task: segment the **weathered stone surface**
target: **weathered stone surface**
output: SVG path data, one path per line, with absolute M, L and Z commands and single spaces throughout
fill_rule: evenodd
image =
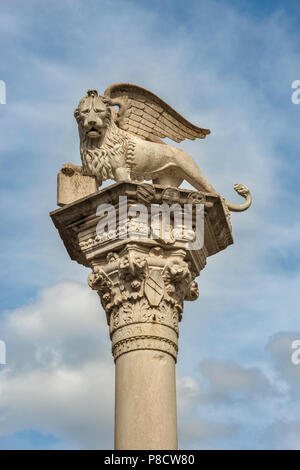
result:
M 96 179 L 92 176 L 83 176 L 81 172 L 70 169 L 69 173 L 65 170 L 58 173 L 57 178 L 57 205 L 62 206 L 69 204 L 73 202 L 89 195 L 97 191 Z
M 123 240 L 118 238 L 102 240 L 97 236 L 96 229 L 99 218 L 96 214 L 97 207 L 101 204 L 111 204 L 117 208 L 120 196 L 127 196 L 129 206 L 140 202 L 148 206 L 152 203 L 162 203 L 162 196 L 166 187 L 158 185 L 147 185 L 152 187 L 151 192 L 147 192 L 146 198 L 144 198 L 144 192 L 140 190 L 142 185 L 135 183 L 119 183 L 110 186 L 81 200 L 54 211 L 50 214 L 71 258 L 84 265 L 90 267 L 94 258 L 104 260 L 109 251 L 117 251 L 127 244 L 129 240 Z M 206 195 L 202 194 L 201 201 L 205 206 L 204 247 L 202 251 L 187 252 L 187 258 L 195 264 L 195 269 L 199 273 L 206 263 L 206 258 L 215 254 L 233 243 L 229 220 L 226 216 L 220 196 Z M 191 194 L 198 195 L 202 193 L 179 188 L 181 204 L 193 202 Z M 142 246 L 159 247 L 166 246 L 162 240 L 147 239 L 139 241 Z M 186 249 L 186 240 L 176 240 L 172 248 Z M 143 197 L 139 200 L 141 193 Z
M 153 450 L 162 450 L 177 449 L 177 428 L 176 395 L 175 364 L 174 360 L 168 353 L 151 349 L 139 349 L 123 355 L 116 361 L 115 408 L 115 449 L 124 450 L 142 449 Z

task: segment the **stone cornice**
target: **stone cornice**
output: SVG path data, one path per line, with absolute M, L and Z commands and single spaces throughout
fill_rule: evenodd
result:
M 170 188 L 158 185 L 131 183 L 117 183 L 68 205 L 51 212 L 50 215 L 60 235 L 71 258 L 86 266 L 90 266 L 92 258 L 104 256 L 110 251 L 120 250 L 128 241 L 119 239 L 102 241 L 97 238 L 96 226 L 99 219 L 96 215 L 97 207 L 101 204 L 111 204 L 117 207 L 119 200 L 119 196 L 128 196 L 128 205 L 140 202 L 146 204 L 167 202 L 192 203 L 204 202 L 205 208 L 204 257 L 209 257 L 231 245 L 233 241 L 228 211 L 224 210 L 224 206 L 221 197 L 179 188 L 169 194 L 165 191 Z M 156 240 L 143 240 L 142 244 L 153 246 L 160 246 L 160 242 Z M 185 244 L 177 241 L 176 248 L 184 248 Z M 148 189 L 153 188 L 150 195 Z M 197 253 L 192 253 L 196 259 Z

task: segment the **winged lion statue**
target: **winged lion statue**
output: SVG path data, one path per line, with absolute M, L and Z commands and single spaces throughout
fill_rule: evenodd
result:
M 95 176 L 98 187 L 106 180 L 111 179 L 117 182 L 151 180 L 155 183 L 174 187 L 178 187 L 184 179 L 199 191 L 216 194 L 217 192 L 204 176 L 191 156 L 180 148 L 165 143 L 162 139 L 166 137 L 176 142 L 180 142 L 186 139 L 194 140 L 198 138 L 203 139 L 210 134 L 210 130 L 193 125 L 160 98 L 151 92 L 137 85 L 124 83 L 109 86 L 101 97 L 96 90 L 89 90 L 86 95 L 80 101 L 74 113 L 78 124 L 80 140 L 81 167 L 66 163 L 61 169 L 66 175 L 76 171 L 88 176 Z M 244 185 L 238 184 L 233 187 L 237 193 L 246 199 L 245 203 L 240 205 L 232 204 L 223 198 L 223 202 L 230 211 L 244 211 L 251 205 L 252 198 L 249 189 Z

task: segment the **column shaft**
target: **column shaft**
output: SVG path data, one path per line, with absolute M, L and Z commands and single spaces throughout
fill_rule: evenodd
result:
M 146 449 L 150 450 L 161 449 L 177 449 L 177 425 L 176 402 L 175 361 L 171 355 L 166 352 L 148 349 L 131 351 L 120 356 L 116 359 L 115 390 L 115 449 L 119 450 L 126 449 Z

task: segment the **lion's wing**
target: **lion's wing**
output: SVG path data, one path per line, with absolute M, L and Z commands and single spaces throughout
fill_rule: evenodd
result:
M 179 142 L 185 139 L 195 140 L 197 138 L 204 139 L 210 130 L 195 126 L 184 118 L 160 98 L 151 92 L 136 85 L 124 83 L 112 85 L 106 89 L 104 95 L 110 98 L 113 105 L 118 105 L 120 109 L 118 115 L 116 122 L 120 128 L 139 136 L 144 139 L 156 137 L 163 138 L 167 137 L 174 141 Z

